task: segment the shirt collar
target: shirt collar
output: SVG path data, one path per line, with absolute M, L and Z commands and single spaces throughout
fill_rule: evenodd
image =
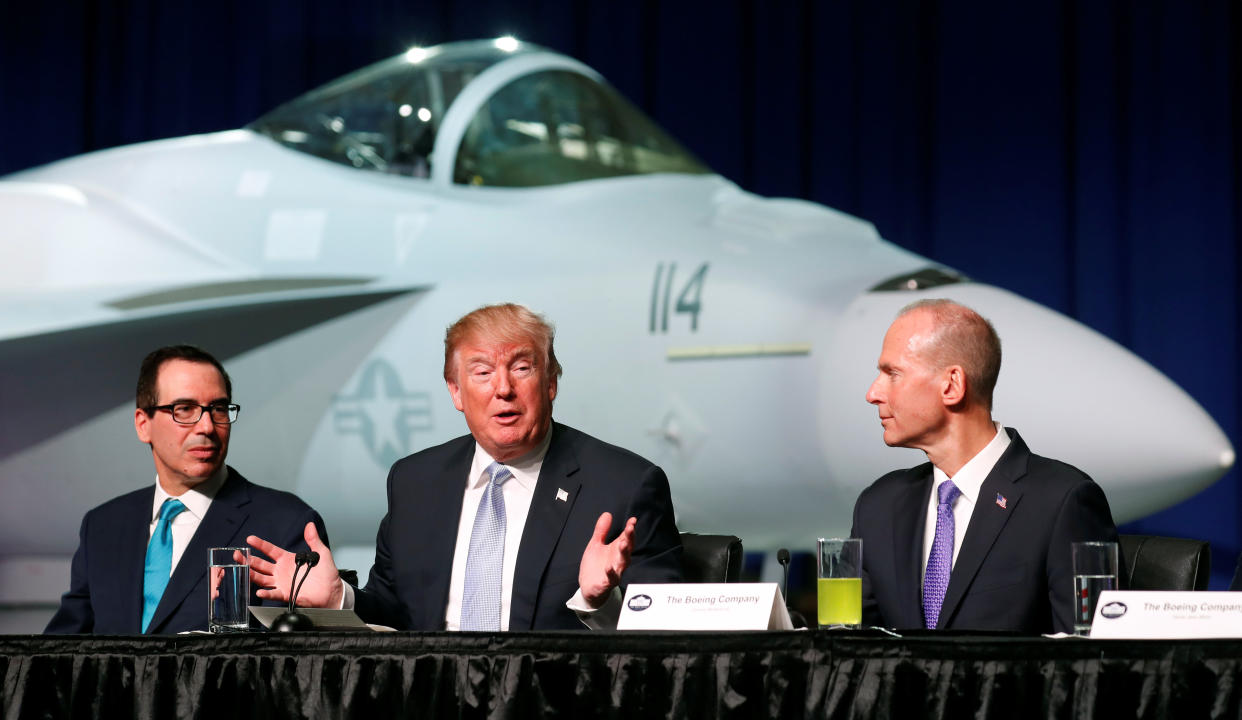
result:
M 963 466 L 952 479 L 954 483 L 965 497 L 972 503 L 977 502 L 979 492 L 983 483 L 1010 444 L 1010 439 L 1002 424 L 995 421 L 996 434 L 992 440 Z M 933 466 L 934 486 L 938 488 L 940 484 L 950 478 L 938 467 Z
M 212 476 L 195 487 L 175 498 L 183 503 L 187 511 L 191 513 L 201 521 L 205 515 L 212 501 L 227 478 L 228 472 L 227 466 L 223 465 Z M 166 492 L 160 483 L 157 473 L 155 492 L 152 511 L 152 523 L 158 516 L 161 508 L 165 501 L 173 496 Z
M 551 440 L 552 428 L 549 422 L 549 428 L 540 444 L 530 452 L 509 462 L 502 463 L 513 474 L 513 480 L 527 492 L 533 492 Z M 494 460 L 476 441 L 474 457 L 467 483 L 468 488 L 481 487 L 488 478 L 485 470 Z

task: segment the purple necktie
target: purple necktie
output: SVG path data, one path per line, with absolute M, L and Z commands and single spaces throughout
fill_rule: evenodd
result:
M 953 513 L 953 504 L 961 492 L 951 480 L 947 480 L 938 487 L 937 519 L 934 541 L 927 562 L 923 588 L 923 609 L 925 625 L 928 629 L 935 629 L 951 574 L 955 534 L 955 521 Z

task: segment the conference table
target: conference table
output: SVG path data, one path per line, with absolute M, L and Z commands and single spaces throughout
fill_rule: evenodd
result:
M 118 717 L 231 719 L 250 718 L 800 718 L 1213 718 L 1242 716 L 1242 641 L 1132 641 L 1034 638 L 999 634 L 903 633 L 902 638 L 877 631 L 813 630 L 785 632 L 644 633 L 260 633 L 164 636 L 0 636 L 0 672 L 4 679 L 0 716 L 6 719 Z

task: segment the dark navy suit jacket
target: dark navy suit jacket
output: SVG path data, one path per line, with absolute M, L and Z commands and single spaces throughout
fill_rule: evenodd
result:
M 1032 454 L 1015 429 L 1006 428 L 1012 442 L 983 483 L 949 581 L 937 629 L 1006 630 L 1034 634 L 1073 631 L 1072 541 L 1118 541 L 1117 532 L 1103 490 L 1085 474 L 1067 464 Z M 924 526 L 934 476 L 930 462 L 915 467 L 886 474 L 862 492 L 855 506 L 852 535 L 863 539 L 863 624 L 906 629 L 922 628 L 922 569 Z
M 668 482 L 663 470 L 637 455 L 558 423 L 553 423 L 551 440 L 542 465 L 518 551 L 510 607 L 509 630 L 585 629 L 575 613 L 564 605 L 577 591 L 579 564 L 600 513 L 608 511 L 614 516 L 608 539 L 616 538 L 630 516 L 638 518 L 631 561 L 620 582 L 675 582 L 681 579 L 681 544 L 675 523 Z M 364 620 L 407 630 L 441 630 L 444 626 L 451 572 L 465 488 L 475 450 L 475 438 L 465 436 L 404 458 L 393 465 L 388 478 L 388 512 L 381 523 L 377 538 L 376 558 L 367 586 L 355 593 L 355 610 Z
M 139 634 L 143 605 L 143 577 L 155 489 L 153 485 L 113 499 L 88 512 L 82 521 L 79 546 L 72 561 L 70 589 L 44 632 L 57 633 Z M 244 547 L 247 535 L 257 535 L 293 552 L 306 550 L 303 533 L 306 523 L 313 521 L 326 544 L 327 536 L 321 516 L 295 495 L 252 484 L 230 467 L 229 473 L 178 562 L 150 624 L 149 633 L 170 634 L 190 630 L 206 630 L 208 621 L 207 550 L 212 547 Z M 250 604 L 262 604 L 255 594 L 258 589 L 252 582 Z

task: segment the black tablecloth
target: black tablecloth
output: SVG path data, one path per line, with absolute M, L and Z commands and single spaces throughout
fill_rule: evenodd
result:
M 649 718 L 715 717 L 734 718 L 1216 718 L 1242 715 L 1242 643 L 1234 641 L 1133 642 L 926 634 L 896 638 L 880 634 L 815 631 L 776 633 L 684 633 L 332 634 L 129 637 L 0 636 L 3 718 L 87 717 L 196 718 L 227 720 L 250 717 L 329 718 L 454 717 Z

